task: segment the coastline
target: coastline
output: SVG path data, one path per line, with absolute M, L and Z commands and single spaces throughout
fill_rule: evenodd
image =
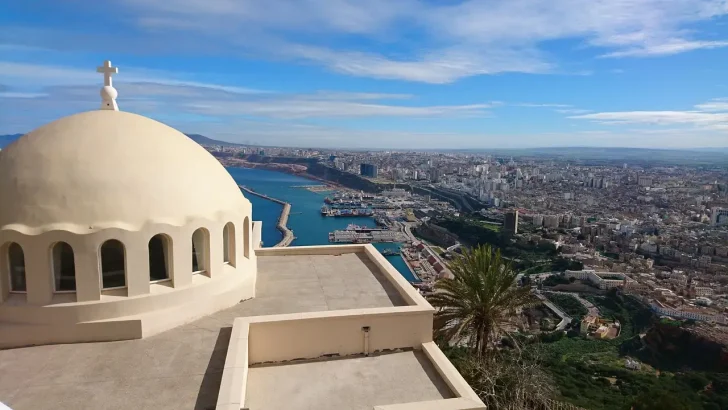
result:
M 407 256 L 403 255 L 400 255 L 400 256 L 416 280 L 414 283 L 419 283 L 423 282 L 422 278 L 418 275 L 416 271 L 409 261 Z
M 334 230 L 343 229 L 347 223 L 362 224 L 361 219 L 351 218 L 318 218 L 321 206 L 322 194 L 308 188 L 301 189 L 310 185 L 306 181 L 317 181 L 317 178 L 309 178 L 300 173 L 284 172 L 280 169 L 271 169 L 266 166 L 243 166 L 239 164 L 225 164 L 241 188 L 247 188 L 246 194 L 252 192 L 250 199 L 258 206 L 256 210 L 261 210 L 257 217 L 266 221 L 267 227 L 263 233 L 267 244 L 275 244 L 281 242 L 281 229 L 274 221 L 281 221 L 282 210 L 274 205 L 287 203 L 296 204 L 296 212 L 291 211 L 288 219 L 283 221 L 291 231 L 303 232 L 300 238 L 295 238 L 296 244 L 291 243 L 287 246 L 323 245 L 329 243 L 329 233 Z M 402 255 L 384 257 L 411 283 L 421 283 L 421 279 Z M 382 243 L 374 245 L 377 249 L 394 248 L 400 249 L 401 245 Z M 311 218 L 295 216 L 297 214 L 311 215 Z M 284 175 L 291 175 L 296 178 L 290 179 Z M 320 187 L 332 187 L 332 183 Z M 368 217 L 364 223 L 370 224 Z M 315 211 L 316 218 L 312 218 Z
M 286 247 L 290 245 L 295 238 L 292 231 L 287 226 L 288 218 L 290 213 L 291 205 L 290 203 L 254 191 L 242 185 L 238 185 L 241 190 L 264 199 L 281 204 L 283 207 L 277 223 L 276 228 L 282 233 L 283 237 L 274 247 Z
M 237 159 L 235 160 L 217 158 L 226 167 L 250 169 L 261 169 L 283 173 L 308 179 L 336 189 L 348 190 L 352 189 L 338 183 L 307 173 L 305 166 L 290 164 L 268 163 L 255 163 Z

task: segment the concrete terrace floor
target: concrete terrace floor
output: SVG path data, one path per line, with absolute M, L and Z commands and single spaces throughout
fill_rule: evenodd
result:
M 218 393 L 233 321 L 236 317 L 359 308 L 402 306 L 406 303 L 372 262 L 360 253 L 342 255 L 267 256 L 258 258 L 258 275 L 255 298 L 191 323 L 145 339 L 127 341 L 40 346 L 0 350 L 0 400 L 15 410 L 36 409 L 74 410 L 87 409 L 214 409 Z
M 452 394 L 445 383 L 424 354 L 416 351 L 406 351 L 367 357 L 356 357 L 268 366 L 254 366 L 249 369 L 246 407 L 257 410 L 306 410 L 310 409 L 323 410 L 371 410 L 373 406 L 453 398 Z
M 406 351 L 367 357 L 358 357 L 267 366 L 251 367 L 248 376 L 246 407 L 256 410 L 306 410 L 310 409 L 323 410 L 371 410 L 374 406 L 443 399 L 453 397 L 446 384 L 423 353 L 415 351 Z

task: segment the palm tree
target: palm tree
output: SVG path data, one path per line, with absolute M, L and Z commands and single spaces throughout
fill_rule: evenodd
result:
M 489 245 L 482 245 L 471 251 L 465 250 L 462 257 L 456 259 L 448 266 L 455 277 L 440 279 L 435 285 L 435 292 L 429 299 L 432 305 L 439 310 L 435 313 L 435 322 L 437 335 L 449 342 L 467 339 L 469 347 L 479 356 L 484 356 L 490 346 L 491 339 L 496 336 L 521 308 L 531 303 L 533 297 L 528 287 L 517 287 L 515 281 L 517 274 L 510 265 L 502 260 L 500 250 L 494 252 Z

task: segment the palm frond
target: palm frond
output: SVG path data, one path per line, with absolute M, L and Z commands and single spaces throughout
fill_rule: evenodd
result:
M 435 285 L 435 292 L 429 299 L 430 303 L 439 310 L 436 314 L 436 332 L 450 341 L 459 340 L 465 336 L 469 336 L 469 346 L 480 354 L 487 350 L 495 333 L 503 331 L 503 327 L 525 306 L 529 305 L 533 297 L 529 289 L 515 286 L 516 273 L 509 264 L 504 262 L 499 250 L 493 251 L 489 245 L 481 246 L 471 250 L 465 250 L 462 256 L 452 261 L 449 267 L 454 277 L 439 280 Z

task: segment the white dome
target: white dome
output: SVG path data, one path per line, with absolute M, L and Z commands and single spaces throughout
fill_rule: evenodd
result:
M 0 229 L 15 229 L 31 235 L 58 228 L 81 233 L 112 227 L 136 231 L 147 223 L 166 223 L 179 226 L 194 218 L 216 219 L 224 213 L 249 213 L 251 208 L 233 179 L 220 163 L 201 146 L 169 126 L 142 116 L 126 112 L 98 110 L 72 115 L 38 128 L 7 147 L 0 156 Z

